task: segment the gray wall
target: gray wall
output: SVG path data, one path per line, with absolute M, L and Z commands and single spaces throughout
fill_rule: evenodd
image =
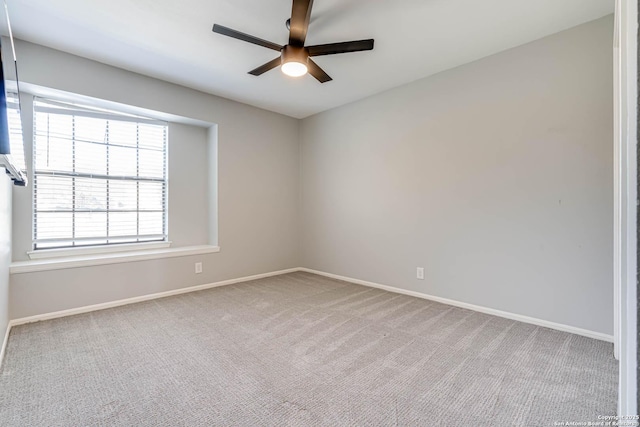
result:
M 218 242 L 222 252 L 206 255 L 11 275 L 10 318 L 17 318 L 222 280 L 295 267 L 299 265 L 298 229 L 299 123 L 294 119 L 126 71 L 26 42 L 19 42 L 17 46 L 21 80 L 32 84 L 217 124 L 218 200 Z M 169 235 L 178 245 L 205 243 L 209 240 L 209 229 L 200 230 L 192 224 L 208 223 L 208 201 L 206 195 L 212 191 L 209 186 L 208 158 L 216 158 L 208 151 L 211 146 L 206 129 L 173 124 L 170 133 L 184 137 L 170 140 L 170 198 L 170 226 L 182 228 L 181 235 Z M 16 224 L 15 229 L 20 232 L 22 249 L 30 237 L 29 210 L 29 193 L 14 193 L 14 218 L 23 225 Z M 204 274 L 194 275 L 194 264 L 203 261 Z M 197 153 L 201 162 L 190 162 Z
M 11 192 L 12 183 L 2 168 L 0 171 L 0 335 L 0 347 L 5 335 L 9 319 L 9 284 L 10 280 L 9 273 L 9 266 L 11 262 L 11 207 L 12 205 Z
M 612 17 L 607 17 L 304 120 L 301 129 L 301 174 L 302 178 L 301 235 L 305 267 L 543 319 L 612 335 L 612 173 Z M 425 267 L 426 280 L 416 280 L 417 266 Z
M 171 123 L 169 127 L 168 156 L 168 175 L 169 179 L 168 194 L 168 221 L 169 239 L 174 247 L 197 245 L 205 245 L 209 243 L 208 186 L 208 171 L 209 165 L 208 158 L 207 129 L 200 127 Z

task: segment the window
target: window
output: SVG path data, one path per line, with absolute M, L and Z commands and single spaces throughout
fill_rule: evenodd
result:
M 94 108 L 36 98 L 34 102 L 34 206 L 33 243 L 34 249 L 77 247 L 167 240 L 167 183 L 166 162 L 168 126 L 165 122 Z

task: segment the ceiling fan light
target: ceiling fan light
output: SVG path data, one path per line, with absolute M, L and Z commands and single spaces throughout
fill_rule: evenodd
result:
M 281 69 L 283 73 L 291 77 L 299 77 L 305 75 L 308 71 L 307 65 L 299 62 L 292 61 L 288 62 L 282 64 Z
M 309 55 L 306 49 L 298 46 L 287 45 L 283 47 L 281 54 L 281 69 L 284 74 L 293 77 L 299 77 L 305 75 L 308 71 L 307 63 Z

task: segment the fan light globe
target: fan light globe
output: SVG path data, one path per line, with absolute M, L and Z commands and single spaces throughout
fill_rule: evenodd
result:
M 291 77 L 299 77 L 304 75 L 308 72 L 308 68 L 305 64 L 298 62 L 290 61 L 292 62 L 287 62 L 282 64 L 281 69 L 283 73 Z
M 293 77 L 299 77 L 305 75 L 308 71 L 307 63 L 309 56 L 307 51 L 304 47 L 287 45 L 282 48 L 281 55 L 281 69 L 284 74 Z

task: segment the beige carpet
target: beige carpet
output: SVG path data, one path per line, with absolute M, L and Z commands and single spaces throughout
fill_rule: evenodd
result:
M 428 301 L 337 281 L 306 273 L 296 273 L 85 314 L 15 327 L 11 333 L 5 362 L 0 373 L 0 425 L 5 426 L 465 426 L 553 426 L 555 421 L 597 421 L 598 415 L 613 415 L 616 409 L 617 369 L 611 344 Z

